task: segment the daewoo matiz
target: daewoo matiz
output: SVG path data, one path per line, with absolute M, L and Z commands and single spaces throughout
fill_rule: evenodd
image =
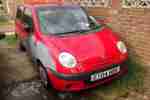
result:
M 128 55 L 127 53 L 127 49 L 125 45 L 115 34 L 112 30 L 101 23 L 103 21 L 97 21 L 92 17 L 87 14 L 83 8 L 77 5 L 55 4 L 29 4 L 23 5 L 18 7 L 17 13 L 16 24 L 16 32 L 20 42 L 20 47 L 22 50 L 26 50 L 31 57 L 34 62 L 38 65 L 40 76 L 42 81 L 46 87 L 51 84 L 56 90 L 63 91 L 78 91 L 94 87 L 98 85 L 103 84 L 109 82 L 118 77 L 124 74 L 127 72 L 127 68 L 125 64 Z

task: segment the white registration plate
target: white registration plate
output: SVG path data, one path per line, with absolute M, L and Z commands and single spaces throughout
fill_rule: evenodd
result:
M 98 80 L 103 79 L 115 74 L 120 72 L 120 66 L 117 66 L 117 67 L 107 70 L 103 72 L 97 73 L 92 74 L 90 78 L 90 81 L 93 82 Z

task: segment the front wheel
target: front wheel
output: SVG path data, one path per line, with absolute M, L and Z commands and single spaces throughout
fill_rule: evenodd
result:
M 20 40 L 19 43 L 19 50 L 25 52 L 26 50 L 26 49 L 22 42 Z
M 46 89 L 49 89 L 50 86 L 48 76 L 46 69 L 47 68 L 44 68 L 42 64 L 39 64 L 39 69 L 40 79 L 42 83 Z
M 24 46 L 22 41 L 16 33 L 15 35 L 18 40 L 19 50 L 23 52 L 27 51 L 26 50 L 25 46 Z

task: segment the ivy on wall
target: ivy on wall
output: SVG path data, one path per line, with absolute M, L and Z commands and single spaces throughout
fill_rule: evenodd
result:
M 4 9 L 3 2 L 0 0 L 0 16 L 3 12 L 4 14 Z
M 150 8 L 150 0 L 122 0 L 122 7 L 125 8 Z
M 106 8 L 111 6 L 111 0 L 71 0 L 72 2 L 73 3 L 78 4 L 84 7 L 105 7 Z

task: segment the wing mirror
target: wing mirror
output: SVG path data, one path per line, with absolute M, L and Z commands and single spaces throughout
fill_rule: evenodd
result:
M 91 20 L 95 23 L 97 23 L 96 19 L 92 16 L 89 16 Z
M 32 26 L 28 25 L 29 24 L 24 24 L 24 30 L 27 32 L 33 32 L 33 30 Z

